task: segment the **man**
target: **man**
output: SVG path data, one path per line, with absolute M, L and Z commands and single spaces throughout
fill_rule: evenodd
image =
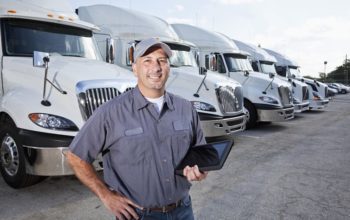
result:
M 67 154 L 67 158 L 77 177 L 98 196 L 107 208 L 119 219 L 165 219 L 169 216 L 173 219 L 194 219 L 189 195 L 190 181 L 199 181 L 205 178 L 207 174 L 200 172 L 197 166 L 184 168 L 183 176 L 175 174 L 175 168 L 185 155 L 190 146 L 206 143 L 199 122 L 199 117 L 190 102 L 165 91 L 165 86 L 170 70 L 169 58 L 172 54 L 171 49 L 165 44 L 153 38 L 142 40 L 137 44 L 134 53 L 133 72 L 138 79 L 138 83 L 136 88 L 112 100 L 99 108 L 86 123 L 70 145 L 70 150 Z M 91 163 L 101 151 L 103 156 L 104 172 L 104 182 L 99 178 L 91 165 Z

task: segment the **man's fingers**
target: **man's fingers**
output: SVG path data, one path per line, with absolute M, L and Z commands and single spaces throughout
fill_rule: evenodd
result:
M 141 210 L 144 208 L 140 206 L 131 201 L 132 200 L 127 199 L 127 203 L 134 207 L 139 209 Z
M 196 165 L 192 167 L 186 166 L 183 171 L 184 175 L 190 181 L 196 180 L 198 181 L 202 180 L 207 176 L 208 172 L 201 172 L 198 167 L 197 165 Z
M 123 210 L 122 208 L 121 213 L 125 219 L 130 220 L 131 218 L 131 216 L 127 209 L 127 208 L 124 209 Z
M 131 219 L 138 219 L 139 217 L 137 213 L 136 212 L 133 207 L 128 205 L 126 208 L 126 210 L 133 218 Z

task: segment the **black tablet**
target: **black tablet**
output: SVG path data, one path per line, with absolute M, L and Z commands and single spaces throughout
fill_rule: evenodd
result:
M 202 145 L 198 145 L 190 148 L 185 156 L 180 163 L 176 168 L 176 174 L 183 174 L 183 170 L 187 165 L 192 166 L 197 165 L 200 171 L 205 171 L 218 170 L 222 168 L 231 150 L 234 143 L 233 140 L 224 140 L 226 141 L 215 142 Z

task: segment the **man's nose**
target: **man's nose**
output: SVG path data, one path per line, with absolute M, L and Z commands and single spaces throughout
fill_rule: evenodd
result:
M 159 71 L 161 71 L 162 70 L 160 61 L 156 60 L 155 62 L 151 62 L 153 63 L 152 68 L 153 69 L 158 72 Z

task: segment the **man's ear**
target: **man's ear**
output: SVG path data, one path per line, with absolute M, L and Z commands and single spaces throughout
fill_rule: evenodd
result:
M 137 76 L 136 64 L 134 63 L 132 63 L 132 70 L 135 76 L 136 78 Z

